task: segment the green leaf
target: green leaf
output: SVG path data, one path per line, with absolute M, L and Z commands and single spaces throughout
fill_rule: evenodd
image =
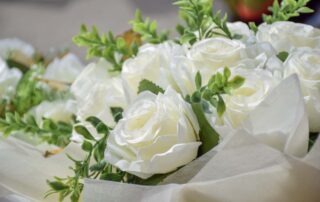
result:
M 319 133 L 309 133 L 309 139 L 308 150 L 309 152 L 312 148 L 317 139 L 318 137 L 319 139 Z
M 103 171 L 103 170 L 105 167 L 107 163 L 104 161 L 97 163 L 91 166 L 90 167 L 90 171 L 94 172 L 95 171 Z
M 257 25 L 253 22 L 249 22 L 249 24 L 248 24 L 250 29 L 255 33 L 259 30 L 258 29 Z
M 302 7 L 298 9 L 297 12 L 302 13 L 310 13 L 314 12 L 314 10 L 310 8 L 306 7 Z
M 93 146 L 91 143 L 85 140 L 82 144 L 81 148 L 85 151 L 90 152 L 92 150 Z
M 49 130 L 56 130 L 57 129 L 57 125 L 51 120 L 49 119 L 44 119 L 43 122 L 43 127 L 42 125 L 43 129 L 51 131 Z
M 140 93 L 144 91 L 149 91 L 155 94 L 162 93 L 164 93 L 164 90 L 159 86 L 153 83 L 153 82 L 146 79 L 142 79 L 144 80 L 140 81 L 138 89 L 138 93 Z
M 115 173 L 105 173 L 101 175 L 100 178 L 102 180 L 106 180 L 120 182 L 122 180 L 123 176 L 121 174 Z
M 6 61 L 7 65 L 11 68 L 17 68 L 23 72 L 24 73 L 26 73 L 29 69 L 29 67 L 24 64 L 20 63 L 22 62 L 16 61 L 15 59 L 8 57 L 10 58 L 6 59 Z
M 171 174 L 175 172 L 174 171 L 169 173 L 163 174 L 156 174 L 146 179 L 142 179 L 138 178 L 138 180 L 135 180 L 135 183 L 141 185 L 158 185 L 160 183 L 167 177 Z
M 101 123 L 101 120 L 96 117 L 92 116 L 89 117 L 85 120 L 88 121 L 90 123 L 92 123 L 90 124 L 96 128 L 99 123 Z
M 123 109 L 120 107 L 110 107 L 111 112 L 113 116 L 114 120 L 116 123 L 121 119 L 122 119 L 122 117 Z
M 199 89 L 201 88 L 202 84 L 202 80 L 200 72 L 198 71 L 196 75 L 195 80 L 196 88 Z
M 97 162 L 99 162 L 104 159 L 104 154 L 106 146 L 106 142 L 104 141 L 102 141 L 98 143 L 96 149 L 94 151 L 94 157 Z
M 224 68 L 224 76 L 226 80 L 227 81 L 230 77 L 231 76 L 231 72 L 229 68 Z
M 191 97 L 191 101 L 195 103 L 201 102 L 201 93 L 198 91 L 197 91 L 194 93 L 193 94 Z
M 69 186 L 64 184 L 64 183 L 57 181 L 48 181 L 47 179 L 47 183 L 53 190 L 57 191 L 64 190 L 69 188 Z
M 243 77 L 239 76 L 235 76 L 230 82 L 230 86 L 234 89 L 236 89 L 243 85 L 245 81 L 245 79 Z
M 95 140 L 95 139 L 85 127 L 80 125 L 78 125 L 74 127 L 75 131 L 79 134 L 83 136 L 85 139 L 90 140 Z
M 220 116 L 221 117 L 224 113 L 226 109 L 226 107 L 224 101 L 220 95 L 218 95 L 217 111 L 219 117 Z
M 283 62 L 286 60 L 289 54 L 288 52 L 284 51 L 279 53 L 278 53 L 277 57 Z
M 199 134 L 200 140 L 202 143 L 202 144 L 199 149 L 199 155 L 201 155 L 207 152 L 217 145 L 219 142 L 219 134 L 212 128 L 207 119 L 204 113 L 201 103 L 192 103 L 192 108 L 197 118 L 200 128 Z
M 109 129 L 104 123 L 100 122 L 96 127 L 96 129 L 99 134 L 103 134 L 108 135 L 109 133 Z

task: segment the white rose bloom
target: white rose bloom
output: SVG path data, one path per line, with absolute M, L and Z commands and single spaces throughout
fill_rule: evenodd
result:
M 61 59 L 56 58 L 53 62 L 50 63 L 46 69 L 44 76 L 44 78 L 69 83 L 73 82 L 76 78 L 81 72 L 84 68 L 83 64 L 80 61 L 74 54 L 70 53 L 66 55 Z
M 123 66 L 121 74 L 124 84 L 129 92 L 131 97 L 135 97 L 138 91 L 138 87 L 141 80 L 147 79 L 165 88 L 172 83 L 172 77 L 170 73 L 169 67 L 173 58 L 173 57 L 186 55 L 183 47 L 172 42 L 166 42 L 166 43 L 155 45 L 147 44 L 141 47 L 137 56 L 133 58 L 126 60 Z
M 83 121 L 87 118 L 91 116 L 95 116 L 101 120 L 109 126 L 114 126 L 115 124 L 114 119 L 110 111 L 110 107 L 120 107 L 124 108 L 126 105 L 125 99 L 123 91 L 122 82 L 120 78 L 110 78 L 104 82 L 94 85 L 91 90 L 87 96 L 83 105 L 80 108 L 79 106 L 77 114 L 79 119 Z
M 301 86 L 305 101 L 308 114 L 309 122 L 309 127 L 311 132 L 320 132 L 320 50 L 311 49 L 307 48 L 301 48 L 292 52 L 284 64 L 284 76 L 286 77 L 292 74 L 296 73 L 300 80 Z
M 192 46 L 190 50 L 187 54 L 188 58 L 195 64 L 195 66 L 200 72 L 202 76 L 204 83 L 208 81 L 212 74 L 214 74 L 219 68 L 227 66 L 227 67 L 232 68 L 237 66 L 240 60 L 242 60 L 241 56 L 241 52 L 243 52 L 246 46 L 242 42 L 235 40 L 229 40 L 231 39 L 216 37 L 218 38 L 213 38 L 205 39 L 196 43 Z
M 258 42 L 268 42 L 272 44 L 275 49 L 279 52 L 285 51 L 288 52 L 293 48 L 304 47 L 316 48 L 320 48 L 320 30 L 313 27 L 309 25 L 291 22 L 276 22 L 272 24 L 268 24 L 264 23 L 259 26 L 256 36 Z
M 158 173 L 167 173 L 176 169 L 188 163 L 197 157 L 198 148 L 201 144 L 198 140 L 198 135 L 199 128 L 196 117 L 193 112 L 190 105 L 184 101 L 182 97 L 171 88 L 168 88 L 164 94 L 155 95 L 149 92 L 142 92 L 137 98 L 123 114 L 123 119 L 120 120 L 110 135 L 107 141 L 107 148 L 105 152 L 106 161 L 109 162 L 120 169 L 136 175 L 142 178 L 147 178 Z
M 20 71 L 20 70 L 14 68 L 10 69 L 9 69 L 4 61 L 0 58 L 0 99 L 5 97 L 8 96 L 10 97 L 14 92 L 17 84 L 22 76 L 22 74 Z
M 34 115 L 36 122 L 40 125 L 42 125 L 43 119 L 43 118 L 47 118 L 51 119 L 56 122 L 61 121 L 68 123 L 72 122 L 72 115 L 75 113 L 76 109 L 76 104 L 74 100 L 57 100 L 53 101 L 44 101 L 42 102 L 38 105 L 32 108 L 29 112 L 33 115 Z
M 250 29 L 249 28 L 247 24 L 240 21 L 236 22 L 228 22 L 227 25 L 228 28 L 232 34 L 238 34 L 242 36 L 240 40 L 245 43 L 254 43 L 255 41 L 255 36 L 254 32 Z
M 171 63 L 169 68 L 170 74 L 173 80 L 171 82 L 172 86 L 175 90 L 183 95 L 183 96 L 190 95 L 196 91 L 195 78 L 197 71 L 192 61 L 190 61 L 187 57 L 183 56 L 176 56 L 178 57 L 174 57 Z
M 270 58 L 276 57 L 276 52 L 270 43 L 264 42 L 261 43 L 258 43 L 247 45 L 243 52 L 242 50 L 241 53 L 241 59 L 238 63 L 237 65 L 238 69 L 239 67 L 251 69 L 257 68 L 261 69 L 265 69 Z
M 71 86 L 71 92 L 75 95 L 77 103 L 77 112 L 76 114 L 81 123 L 86 125 L 90 131 L 95 137 L 99 137 L 96 133 L 94 128 L 89 124 L 85 122 L 86 118 L 93 116 L 97 117 L 103 122 L 109 126 L 114 126 L 115 124 L 112 114 L 109 107 L 119 107 L 126 108 L 126 101 L 121 79 L 115 76 L 111 76 L 108 71 L 110 64 L 103 60 L 101 60 L 97 63 L 93 63 L 88 65 Z M 75 133 L 74 139 L 79 141 L 79 139 Z
M 281 80 L 283 77 L 283 72 L 284 68 L 283 63 L 276 55 L 273 55 L 273 56 L 269 58 L 265 64 L 264 70 L 265 69 L 271 72 L 278 80 Z
M 239 75 L 245 78 L 245 83 L 239 88 L 233 91 L 232 95 L 228 95 L 224 96 L 224 100 L 226 104 L 226 111 L 225 115 L 235 129 L 243 120 L 244 120 L 248 113 L 254 109 L 259 104 L 263 101 L 273 87 L 277 84 L 277 80 L 273 78 L 272 74 L 268 71 L 259 69 L 254 69 L 250 70 L 244 69 L 237 69 L 232 72 L 233 75 Z
M 34 48 L 29 44 L 19 39 L 13 38 L 9 38 L 7 39 L 1 39 L 0 42 L 0 57 L 5 58 L 7 58 L 8 54 L 13 51 L 18 51 L 25 55 L 29 57 L 32 57 L 35 52 Z

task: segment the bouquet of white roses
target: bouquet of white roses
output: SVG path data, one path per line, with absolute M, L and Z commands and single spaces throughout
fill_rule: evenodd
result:
M 288 22 L 289 18 L 313 11 L 306 6 L 309 0 L 283 0 L 280 5 L 276 0 L 270 10 L 272 14 L 263 16 L 264 22 L 258 26 L 253 23 L 246 24 L 241 22 L 227 23 L 227 16 L 221 17 L 220 13 L 212 13 L 212 0 L 179 0 L 174 2 L 185 25 L 176 26 L 180 37 L 169 39 L 169 32 L 157 32 L 157 23 L 148 18 L 144 19 L 139 11 L 131 22 L 132 30 L 116 37 L 112 33 L 100 34 L 94 26 L 90 31 L 83 25 L 80 32 L 73 40 L 77 45 L 88 47 L 88 57 L 98 57 L 99 61 L 88 64 L 80 73 L 82 66 L 73 55 L 66 55 L 60 60 L 56 59 L 44 68 L 39 76 L 32 72 L 40 68 L 31 68 L 18 83 L 20 73 L 11 85 L 11 95 L 7 98 L 5 110 L 0 121 L 0 130 L 7 134 L 22 131 L 17 137 L 37 137 L 38 141 L 66 148 L 60 153 L 45 159 L 33 153 L 30 148 L 24 149 L 32 156 L 26 164 L 28 169 L 36 167 L 40 170 L 37 180 L 53 175 L 60 176 L 46 181 L 51 188 L 45 196 L 58 193 L 60 201 L 68 198 L 74 202 L 82 198 L 86 201 L 287 201 L 315 201 L 319 198 L 320 178 L 320 142 L 316 139 L 320 130 L 320 30 L 308 25 Z M 25 171 L 20 171 L 19 177 L 13 175 L 5 178 L 4 186 L 34 199 L 40 196 L 16 185 L 32 178 L 21 176 Z M 56 90 L 52 90 L 52 82 L 64 85 L 63 96 Z M 14 142 L 10 148 L 15 148 L 22 144 Z M 65 153 L 69 154 L 69 162 L 63 157 Z M 16 70 L 8 68 L 2 63 L 7 72 Z M 50 87 L 36 84 L 43 81 Z M 0 175 L 7 170 L 0 166 Z M 38 99 L 25 106 L 33 97 Z M 23 157 L 14 152 L 16 159 Z M 46 169 L 56 173 L 47 174 Z M 13 162 L 16 167 L 22 162 Z M 35 186 L 36 192 L 43 189 Z M 10 110 L 8 103 L 15 107 Z M 5 82 L 11 78 L 5 76 Z M 70 165 L 71 171 L 66 171 Z

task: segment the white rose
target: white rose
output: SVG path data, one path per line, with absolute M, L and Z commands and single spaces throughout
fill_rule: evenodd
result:
M 32 57 L 35 52 L 34 48 L 29 44 L 19 39 L 13 38 L 10 38 L 6 39 L 1 39 L 0 42 L 0 57 L 5 58 L 7 58 L 9 53 L 13 51 L 18 51 L 25 55 L 25 56 Z
M 49 64 L 44 74 L 44 78 L 69 83 L 73 82 L 76 78 L 81 72 L 84 68 L 83 64 L 80 61 L 74 54 L 70 53 L 66 55 L 61 59 L 56 58 L 54 61 Z
M 124 84 L 129 92 L 131 97 L 135 97 L 138 91 L 138 87 L 141 80 L 147 79 L 165 88 L 172 82 L 172 77 L 170 72 L 169 67 L 172 63 L 173 57 L 180 56 L 184 56 L 184 48 L 172 42 L 166 42 L 166 43 L 155 45 L 147 44 L 141 47 L 137 56 L 133 58 L 127 60 L 123 65 L 121 76 L 124 82 Z
M 238 39 L 245 43 L 254 43 L 255 41 L 255 37 L 254 32 L 250 29 L 249 28 L 247 24 L 239 21 L 237 22 L 228 22 L 227 25 L 228 28 L 232 34 L 237 34 L 242 36 L 240 37 L 242 38 Z
M 123 88 L 121 79 L 119 77 L 110 75 L 108 71 L 110 64 L 103 60 L 101 60 L 97 63 L 93 63 L 88 65 L 75 81 L 71 87 L 71 92 L 75 95 L 77 103 L 77 117 L 81 123 L 88 127 L 89 131 L 96 137 L 99 137 L 94 128 L 90 124 L 85 122 L 86 118 L 93 116 L 97 117 L 102 121 L 109 126 L 113 127 L 115 124 L 112 114 L 109 107 L 119 107 L 126 108 L 126 100 Z M 80 139 L 75 132 L 73 139 L 79 141 Z
M 182 94 L 184 96 L 193 94 L 196 90 L 195 80 L 195 76 L 197 72 L 197 70 L 191 60 L 184 56 L 177 56 L 172 59 L 169 69 L 168 73 L 172 78 L 171 82 L 170 82 L 172 87 L 178 92 Z
M 264 23 L 259 26 L 256 36 L 258 42 L 268 42 L 272 44 L 275 49 L 279 52 L 285 51 L 288 52 L 293 48 L 303 47 L 320 48 L 320 30 L 313 27 L 309 25 L 291 22 L 276 22 L 272 24 L 268 24 Z
M 237 69 L 232 72 L 233 75 L 239 75 L 245 78 L 244 84 L 239 88 L 233 91 L 231 95 L 223 96 L 226 104 L 226 111 L 225 115 L 235 129 L 244 119 L 248 114 L 248 113 L 257 107 L 265 98 L 273 87 L 277 84 L 277 80 L 273 78 L 272 74 L 268 71 L 259 69 Z
M 42 102 L 38 105 L 32 108 L 29 112 L 30 113 L 35 117 L 36 122 L 40 125 L 42 125 L 43 119 L 43 118 L 47 118 L 51 119 L 56 122 L 61 121 L 67 123 L 71 123 L 72 119 L 72 115 L 75 113 L 76 109 L 75 101 L 73 100 L 56 100 L 54 101 L 44 101 Z
M 124 108 L 126 105 L 125 97 L 123 92 L 122 83 L 121 79 L 116 77 L 117 78 L 110 78 L 104 82 L 94 85 L 89 93 L 86 97 L 83 105 L 78 108 L 77 117 L 78 115 L 79 120 L 83 121 L 87 118 L 91 116 L 95 116 L 101 120 L 109 126 L 114 126 L 115 124 L 114 119 L 110 111 L 110 107 L 119 107 Z
M 123 119 L 120 120 L 110 135 L 107 141 L 107 148 L 105 152 L 106 161 L 112 164 L 122 170 L 136 175 L 142 178 L 147 178 L 157 173 L 167 173 L 176 169 L 188 163 L 197 157 L 198 148 L 201 144 L 198 140 L 197 136 L 199 129 L 198 123 L 190 105 L 183 100 L 183 98 L 172 89 L 168 88 L 164 94 L 155 95 L 149 92 L 142 92 L 127 110 L 123 114 Z
M 292 74 L 296 73 L 300 80 L 301 86 L 305 101 L 308 114 L 309 122 L 309 127 L 311 132 L 320 132 L 320 50 L 311 49 L 307 48 L 300 48 L 291 53 L 287 59 L 284 64 L 284 76 L 286 77 Z
M 270 59 L 276 57 L 277 53 L 269 42 L 262 42 L 262 43 L 258 43 L 247 45 L 245 49 L 241 52 L 241 60 L 238 61 L 237 67 L 239 68 L 239 67 L 251 69 L 257 68 L 261 69 L 265 69 L 269 60 Z
M 218 38 L 213 38 L 205 39 L 194 44 L 190 50 L 187 55 L 195 64 L 198 69 L 202 70 L 204 76 L 209 72 L 209 76 L 211 75 L 219 68 L 227 66 L 231 68 L 235 66 L 241 58 L 241 51 L 244 51 L 245 46 L 242 42 L 235 40 L 229 40 L 231 39 L 216 37 Z
M 8 97 L 6 96 L 10 97 L 14 94 L 16 86 L 22 76 L 22 74 L 19 70 L 14 68 L 10 69 L 9 69 L 4 61 L 0 58 L 0 99 L 4 98 L 5 99 Z
M 92 87 L 95 85 L 105 81 L 106 80 L 111 77 L 108 72 L 110 65 L 107 61 L 106 61 L 102 59 L 95 63 L 91 63 L 84 68 L 84 69 L 78 76 L 71 86 L 71 91 L 75 96 L 77 100 L 77 103 L 84 103 L 86 98 L 91 91 Z

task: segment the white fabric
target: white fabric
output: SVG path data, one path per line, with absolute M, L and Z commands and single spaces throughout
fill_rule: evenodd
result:
M 175 201 L 173 202 L 212 201 L 240 201 L 253 202 L 258 201 L 262 202 L 277 201 L 285 201 L 296 202 L 305 201 L 316 202 L 320 197 L 320 170 L 303 162 L 302 160 L 286 155 L 265 145 L 261 144 L 256 141 L 249 135 L 240 130 L 230 139 L 224 149 L 211 159 L 199 173 L 188 184 L 172 184 L 157 186 L 141 186 L 129 184 L 124 184 L 106 181 L 85 180 L 84 201 L 97 202 L 104 201 L 111 202 L 115 201 L 120 202 L 129 202 L 133 201 L 154 202 Z M 312 160 L 319 161 L 320 159 L 318 158 Z
M 46 180 L 53 180 L 53 176 L 65 176 L 72 174 L 70 169 L 68 167 L 72 165 L 72 161 L 67 158 L 65 154 L 67 153 L 76 158 L 82 158 L 79 154 L 79 146 L 71 143 L 63 152 L 48 158 L 45 158 L 42 151 L 18 139 L 11 137 L 4 139 L 1 134 L 0 143 L 0 201 L 20 202 L 21 201 L 58 201 L 56 196 L 54 195 L 44 199 L 45 192 L 49 190 Z

